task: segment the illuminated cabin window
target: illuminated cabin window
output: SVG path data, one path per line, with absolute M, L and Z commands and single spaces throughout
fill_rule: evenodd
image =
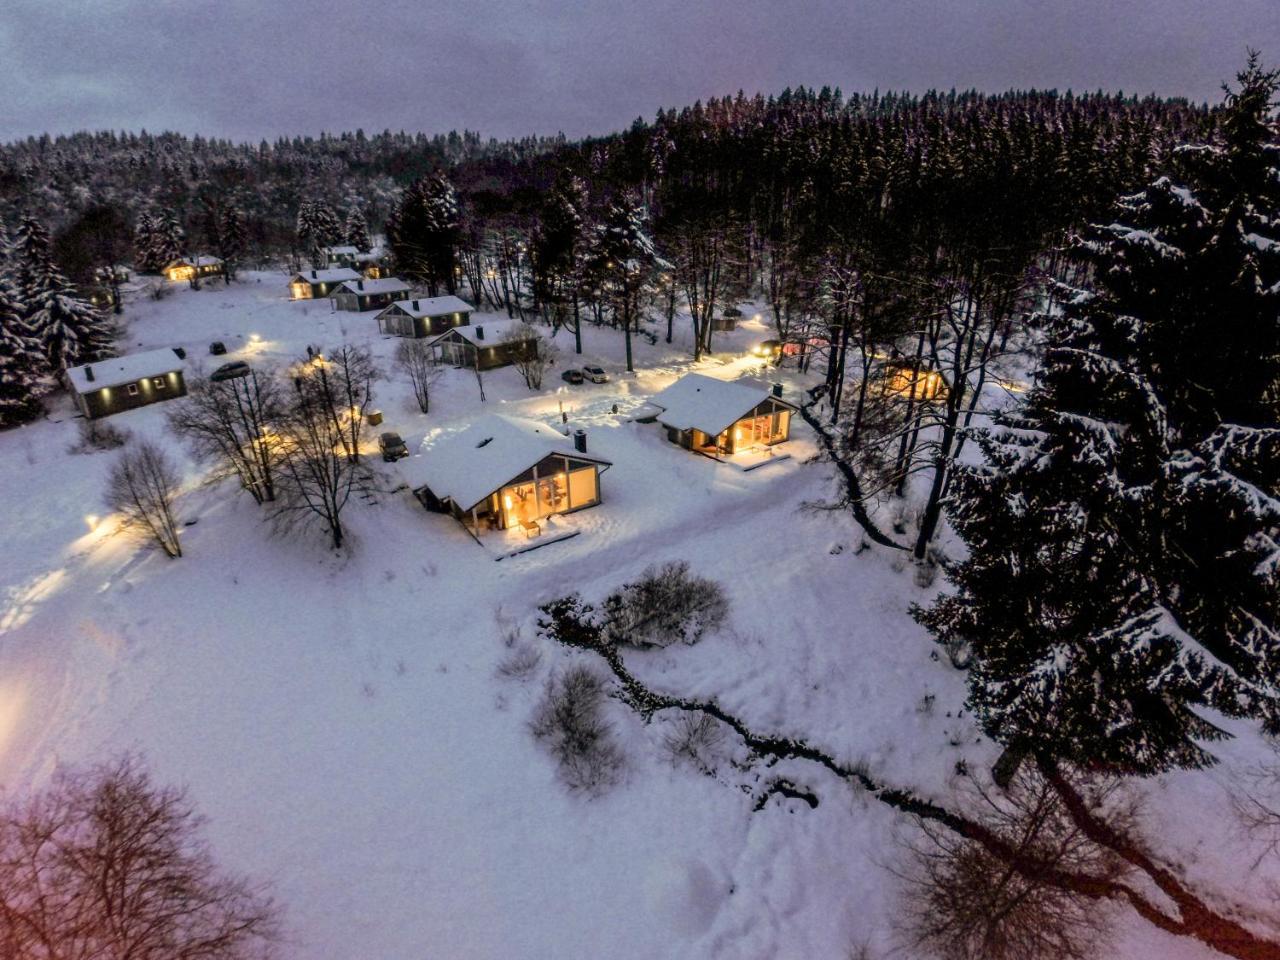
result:
M 153 386 L 157 389 L 164 389 L 166 386 L 166 379 L 163 377 L 156 377 L 152 379 Z
M 291 295 L 293 299 L 308 299 L 312 298 L 312 289 L 310 284 L 301 282 L 296 282 L 291 285 Z

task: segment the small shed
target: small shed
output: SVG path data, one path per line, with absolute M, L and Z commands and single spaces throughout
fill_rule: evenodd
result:
M 225 272 L 225 264 L 221 258 L 202 254 L 191 257 L 184 257 L 174 261 L 164 267 L 163 272 L 165 277 L 171 281 L 189 281 L 198 277 L 202 279 L 207 277 L 222 276 Z
M 86 418 L 94 419 L 185 395 L 184 362 L 174 349 L 162 349 L 127 355 L 69 368 L 66 373 L 68 385 L 77 406 Z
M 332 289 L 329 295 L 339 310 L 360 312 L 383 308 L 398 300 L 407 298 L 410 292 L 410 285 L 396 277 L 371 280 L 361 278 L 342 282 Z
M 429 342 L 437 361 L 462 367 L 484 370 L 509 365 L 537 348 L 530 326 L 519 320 L 486 320 L 481 323 L 453 327 Z M 530 336 L 516 336 L 527 332 Z
M 688 449 L 714 457 L 729 455 L 755 447 L 771 446 L 788 440 L 791 416 L 799 408 L 782 398 L 782 384 L 767 385 L 741 381 L 726 381 L 691 372 L 654 396 L 647 404 L 657 412 L 651 417 L 664 426 L 670 441 Z
M 416 298 L 397 301 L 383 310 L 377 317 L 379 329 L 384 334 L 404 337 L 419 338 L 438 335 L 453 327 L 469 325 L 473 308 L 455 295 L 431 298 Z
M 290 299 L 295 300 L 315 299 L 328 297 L 332 289 L 343 282 L 361 279 L 361 274 L 352 268 L 341 267 L 337 268 L 299 271 L 290 278 Z
M 419 453 L 396 464 L 410 489 L 428 509 L 453 515 L 476 537 L 489 530 L 535 528 L 540 519 L 592 507 L 601 503 L 600 473 L 612 466 L 609 461 L 587 454 L 586 433 L 578 432 L 572 440 L 551 425 L 528 419 L 489 413 L 456 433 L 427 438 Z

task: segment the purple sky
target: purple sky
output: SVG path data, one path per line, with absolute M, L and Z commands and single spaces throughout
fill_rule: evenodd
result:
M 1240 68 L 1247 45 L 1260 48 L 1268 65 L 1280 64 L 1280 0 L 747 0 L 576 0 L 347 0 L 341 4 L 311 0 L 7 0 L 0 21 L 0 57 L 6 81 L 0 104 L 0 139 L 88 128 L 168 129 L 245 139 L 358 128 L 439 131 L 465 127 L 498 137 L 562 131 L 571 136 L 608 132 L 656 109 L 741 90 L 776 92 L 789 85 L 839 86 L 846 92 L 881 89 L 1066 87 L 1175 95 L 1217 102 L 1220 83 Z

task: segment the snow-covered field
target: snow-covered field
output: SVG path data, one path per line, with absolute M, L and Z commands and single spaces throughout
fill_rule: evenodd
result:
M 496 564 L 451 518 L 425 513 L 386 467 L 378 496 L 347 508 L 354 548 L 334 556 L 319 535 L 281 540 L 233 486 L 203 487 L 192 464 L 182 507 L 185 557 L 173 562 L 119 533 L 100 502 L 111 453 L 70 454 L 78 427 L 65 397 L 47 420 L 0 436 L 0 781 L 8 791 L 38 786 L 58 762 L 84 763 L 130 749 L 144 753 L 157 779 L 188 784 L 222 863 L 270 883 L 286 910 L 290 956 L 328 960 L 423 958 L 841 958 L 866 943 L 873 957 L 889 955 L 898 888 L 892 869 L 909 826 L 879 805 L 801 765 L 776 769 L 821 795 L 819 808 L 776 798 L 756 813 L 753 775 L 726 769 L 714 780 L 664 759 L 661 730 L 617 708 L 612 721 L 628 752 L 623 783 L 597 798 L 568 793 L 527 724 L 547 676 L 570 656 L 548 646 L 535 676 L 519 682 L 495 677 L 504 625 L 517 624 L 531 640 L 537 604 L 575 590 L 595 601 L 650 564 L 677 558 L 724 584 L 732 600 L 731 627 L 695 646 L 633 656 L 633 668 L 658 689 L 716 699 L 763 730 L 800 736 L 889 780 L 942 796 L 953 786 L 956 762 L 989 763 L 994 753 L 959 712 L 964 686 L 907 611 L 930 595 L 887 552 L 867 548 L 848 515 L 814 508 L 835 494 L 830 467 L 807 462 L 814 440 L 797 417 L 787 460 L 747 473 L 668 445 L 657 427 L 628 422 L 625 414 L 693 365 L 683 344 L 636 342 L 638 375 L 623 374 L 621 335 L 587 327 L 584 360 L 602 363 L 614 381 L 566 388 L 558 374 L 573 359 L 571 337 L 560 334 L 561 362 L 536 394 L 510 368 L 486 373 L 483 405 L 472 374 L 450 369 L 436 389 L 431 416 L 419 415 L 370 314 L 331 313 L 327 302 L 288 303 L 283 275 L 248 273 L 240 283 L 131 303 L 122 352 L 176 345 L 207 362 L 297 358 L 307 346 L 366 340 L 385 364 L 376 403 L 413 448 L 429 430 L 497 410 L 554 422 L 562 402 L 597 454 L 615 463 L 602 477 L 603 505 L 573 517 L 582 535 Z M 1214 778 L 1197 774 L 1178 806 L 1156 807 L 1177 836 L 1203 834 L 1203 812 L 1223 802 Z M 749 320 L 697 368 L 725 378 L 753 370 L 743 351 L 768 332 Z M 1127 922 L 1113 956 L 1203 957 L 1193 944 L 1165 939 Z M 112 423 L 183 451 L 164 427 L 164 404 L 113 417 Z M 1235 848 L 1221 838 L 1183 851 L 1215 878 L 1227 877 Z M 227 358 L 206 357 L 210 340 L 227 342 Z M 785 373 L 790 397 L 801 383 Z

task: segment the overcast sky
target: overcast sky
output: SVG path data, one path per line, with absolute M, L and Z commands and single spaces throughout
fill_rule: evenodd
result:
M 6 83 L 0 101 L 0 141 L 35 133 L 107 128 L 179 131 L 254 140 L 285 134 L 388 128 L 433 132 L 467 128 L 498 137 L 564 132 L 570 136 L 608 132 L 659 109 L 738 90 L 776 92 L 789 85 L 840 86 L 845 92 L 936 87 L 1103 89 L 1219 100 L 1219 86 L 1239 68 L 1248 46 L 1260 48 L 1268 64 L 1280 64 L 1280 0 L 680 0 L 346 0 L 336 3 L 301 0 L 2 0 L 0 58 Z

